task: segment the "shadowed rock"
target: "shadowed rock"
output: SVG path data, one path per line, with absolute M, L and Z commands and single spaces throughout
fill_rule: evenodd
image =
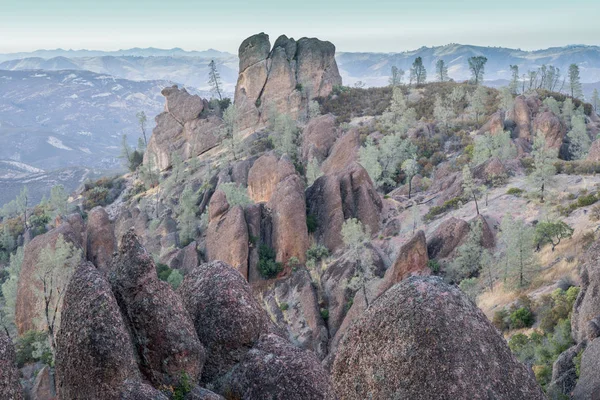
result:
M 104 273 L 108 274 L 113 254 L 117 248 L 116 239 L 113 226 L 106 211 L 101 207 L 96 207 L 88 213 L 87 228 L 87 259 L 91 262 L 100 270 Z
M 5 333 L 3 329 L 0 329 L 0 398 L 10 400 L 19 400 L 23 399 L 23 391 L 20 384 L 20 375 L 16 365 L 16 354 L 10 337 Z

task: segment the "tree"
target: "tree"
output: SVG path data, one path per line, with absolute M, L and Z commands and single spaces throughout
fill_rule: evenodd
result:
M 598 113 L 598 108 L 600 105 L 600 98 L 599 94 L 598 89 L 594 89 L 593 91 L 591 103 L 594 111 L 597 115 Z
M 534 229 L 521 220 L 516 220 L 511 214 L 506 214 L 503 218 L 501 224 L 501 239 L 505 245 L 505 252 L 504 257 L 501 263 L 505 267 L 504 278 L 505 283 L 509 279 L 514 280 L 518 288 L 522 288 L 526 286 L 535 267 L 534 246 Z
M 139 111 L 136 115 L 138 122 L 142 135 L 144 142 L 144 148 L 147 147 L 146 127 L 147 117 L 144 111 Z
M 354 218 L 344 221 L 341 231 L 342 237 L 349 259 L 356 260 L 356 269 L 355 276 L 350 284 L 358 289 L 362 288 L 367 308 L 369 307 L 369 302 L 366 290 L 366 283 L 372 276 L 373 263 L 371 251 L 368 247 L 370 236 L 370 231 L 358 220 Z
M 417 86 L 425 83 L 427 74 L 421 57 L 417 57 L 413 63 L 410 72 L 410 83 L 415 82 Z
M 159 184 L 160 178 L 160 173 L 159 169 L 156 165 L 156 155 L 149 153 L 146 161 L 140 169 L 139 174 L 140 178 L 144 184 L 145 188 L 148 189 L 155 187 Z
M 487 62 L 487 58 L 483 56 L 475 56 L 468 59 L 469 68 L 471 72 L 472 76 L 472 80 L 475 85 L 482 84 L 485 71 L 485 65 Z
M 364 167 L 374 184 L 378 185 L 378 182 L 380 182 L 383 170 L 379 161 L 379 150 L 373 138 L 368 136 L 364 146 L 359 149 L 359 163 Z
M 509 87 L 502 87 L 499 89 L 500 107 L 503 111 L 508 111 L 513 109 L 514 105 L 513 90 Z
M 4 298 L 4 304 L 0 304 L 0 324 L 9 335 L 9 336 L 13 336 L 16 334 L 15 313 L 17 294 L 17 289 L 20 272 L 24 256 L 23 247 L 19 247 L 15 253 L 11 254 L 9 264 L 6 270 L 8 273 L 8 277 L 1 286 L 2 297 Z
M 321 115 L 321 113 L 320 106 L 318 102 L 314 100 L 311 100 L 308 105 L 308 118 L 311 119 L 315 118 Z
M 68 195 L 65 190 L 63 185 L 56 185 L 51 188 L 50 201 L 50 206 L 54 211 L 56 216 L 63 216 L 67 214 L 68 210 Z
M 588 154 L 591 144 L 591 140 L 587 132 L 587 130 L 584 116 L 574 115 L 571 119 L 571 129 L 566 136 L 570 139 L 569 149 L 574 159 L 584 159 Z
M 476 214 L 479 215 L 479 210 L 478 206 L 477 197 L 479 194 L 479 187 L 475 183 L 469 167 L 465 165 L 462 171 L 463 182 L 462 186 L 464 191 L 467 198 L 472 198 L 474 201 L 476 209 Z
M 478 86 L 475 90 L 469 97 L 469 110 L 475 117 L 476 124 L 479 125 L 479 117 L 485 113 L 486 109 L 486 105 L 488 101 L 488 97 L 487 90 L 482 86 Z
M 435 99 L 434 108 L 434 112 L 433 114 L 435 119 L 445 126 L 446 133 L 447 133 L 450 122 L 455 116 L 454 110 L 448 98 L 444 99 L 440 94 L 437 94 Z
M 519 76 L 519 69 L 518 65 L 510 65 L 511 75 L 511 81 L 509 87 L 510 90 L 512 94 L 516 95 L 518 94 Z
M 287 154 L 295 162 L 298 158 L 298 141 L 299 131 L 294 120 L 288 114 L 277 114 L 271 124 L 272 134 L 269 136 L 272 141 L 276 151 L 277 151 L 281 154 Z
M 532 150 L 533 162 L 533 171 L 529 177 L 532 183 L 540 189 L 541 197 L 541 201 L 544 202 L 544 193 L 546 189 L 551 183 L 556 173 L 556 169 L 554 163 L 558 158 L 558 149 L 547 148 L 545 139 L 542 134 L 538 133 L 534 139 Z
M 129 167 L 131 160 L 131 156 L 132 150 L 127 141 L 127 137 L 124 133 L 121 137 L 121 151 L 120 158 L 123 159 L 126 167 L 129 168 Z
M 247 189 L 242 186 L 232 182 L 228 182 L 230 183 L 225 183 L 218 186 L 218 189 L 222 190 L 225 193 L 227 201 L 230 207 L 234 207 L 238 205 L 244 207 L 253 204 L 253 202 L 248 195 Z
M 225 148 L 227 148 L 232 154 L 234 160 L 237 160 L 238 154 L 242 151 L 241 146 L 241 139 L 238 134 L 237 129 L 237 108 L 235 104 L 233 104 L 226 109 L 223 114 L 223 126 L 219 131 L 219 135 Z
M 462 104 L 466 94 L 465 90 L 463 86 L 455 86 L 449 96 L 448 101 L 453 110 L 455 115 L 459 115 L 463 113 L 464 108 Z
M 54 340 L 54 336 L 60 324 L 60 311 L 63 297 L 71 277 L 80 261 L 82 256 L 82 250 L 77 248 L 71 243 L 67 242 L 62 235 L 59 235 L 53 248 L 49 245 L 42 250 L 39 255 L 37 269 L 35 275 L 36 279 L 40 282 L 42 288 L 35 287 L 43 303 L 44 307 L 43 314 L 39 316 L 43 321 L 46 326 L 49 341 L 53 350 L 57 347 Z
M 564 122 L 568 129 L 572 128 L 571 127 L 571 122 L 572 118 L 575 114 L 575 107 L 573 102 L 571 98 L 566 98 L 568 99 L 565 99 L 562 105 L 561 114 L 562 117 Z
M 28 217 L 27 213 L 28 207 L 28 201 L 29 197 L 28 194 L 28 190 L 26 186 L 24 186 L 19 194 L 16 199 L 16 206 L 18 214 L 24 215 L 23 216 L 24 231 L 27 231 L 28 225 Z
M 389 85 L 394 88 L 399 86 L 402 84 L 402 80 L 405 73 L 405 71 L 395 66 L 391 66 L 391 74 L 389 80 Z
M 181 243 L 185 246 L 194 240 L 196 235 L 197 219 L 196 217 L 198 194 L 193 191 L 189 185 L 186 186 L 181 195 L 179 200 L 178 211 L 176 220 L 179 228 L 179 236 Z
M 497 158 L 501 161 L 511 159 L 517 157 L 517 151 L 515 146 L 511 139 L 510 131 L 505 131 L 493 133 L 486 132 L 484 135 L 475 137 L 473 152 L 472 162 L 474 166 L 480 165 L 491 158 Z
M 372 138 L 366 138 L 365 146 L 360 148 L 359 153 L 359 162 L 365 169 L 375 184 L 380 188 L 386 185 L 395 186 L 395 178 L 398 172 L 398 167 L 407 159 L 416 153 L 416 147 L 407 139 L 402 138 L 397 132 L 396 134 L 387 135 L 382 138 L 378 146 Z
M 559 104 L 557 100 L 552 97 L 546 97 L 548 98 L 544 99 L 543 103 L 547 108 L 547 109 L 553 113 L 557 116 L 561 116 L 561 112 Z
M 217 68 L 215 61 L 211 60 L 209 64 L 209 78 L 208 82 L 211 89 L 211 94 L 218 96 L 219 100 L 222 100 L 222 96 L 221 89 L 222 85 L 220 75 Z
M 559 245 L 562 239 L 572 238 L 574 229 L 564 222 L 560 220 L 554 221 L 546 221 L 538 223 L 535 228 L 535 242 L 538 249 L 545 244 L 550 244 L 553 252 L 555 247 Z
M 582 86 L 580 80 L 580 75 L 579 66 L 576 64 L 570 64 L 568 73 L 569 85 L 569 89 L 571 97 L 581 99 L 583 98 Z
M 483 228 L 480 220 L 476 220 L 472 225 L 470 231 L 464 244 L 458 247 L 456 253 L 457 254 L 453 261 L 449 264 L 446 273 L 446 278 L 451 282 L 459 282 L 476 274 L 482 268 L 482 257 L 487 250 L 482 247 L 481 243 Z
M 419 204 L 415 201 L 413 201 L 411 206 L 410 219 L 412 227 L 412 235 L 414 235 L 418 226 L 421 222 L 421 217 L 420 208 Z
M 406 181 L 407 179 L 409 189 L 408 194 L 408 198 L 411 199 L 412 182 L 412 178 L 417 174 L 419 169 L 419 165 L 416 160 L 414 156 L 411 158 L 407 159 L 401 164 L 401 168 L 404 172 L 406 176 Z
M 324 175 L 323 174 L 321 170 L 317 159 L 314 156 L 308 163 L 306 169 L 307 186 L 311 186 L 320 176 Z
M 448 73 L 448 68 L 444 61 L 445 60 L 439 59 L 436 63 L 436 73 L 438 81 L 443 82 L 447 81 L 449 80 Z

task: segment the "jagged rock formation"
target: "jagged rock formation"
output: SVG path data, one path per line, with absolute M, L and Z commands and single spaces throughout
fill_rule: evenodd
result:
M 244 355 L 254 344 L 259 338 L 261 334 L 268 332 L 268 318 L 266 314 L 254 298 L 246 281 L 243 276 L 229 265 L 220 261 L 216 261 L 199 266 L 186 276 L 178 290 L 187 311 L 191 317 L 200 341 L 206 346 L 207 357 L 202 378 L 202 382 L 210 382 L 224 374 L 235 364 L 241 360 Z
M 168 400 L 168 397 L 158 390 L 147 384 L 139 381 L 132 380 L 128 380 L 124 383 L 119 399 L 122 400 Z
M 291 160 L 285 155 L 279 158 L 273 153 L 268 153 L 258 158 L 253 164 L 248 173 L 248 195 L 253 201 L 258 203 L 263 202 L 268 202 L 275 191 L 277 185 L 287 177 L 296 174 L 294 166 Z
M 220 143 L 218 132 L 222 123 L 218 117 L 201 115 L 208 107 L 208 102 L 195 95 L 190 95 L 185 89 L 174 86 L 163 89 L 161 93 L 166 98 L 165 111 L 155 118 L 156 125 L 150 138 L 144 157 L 144 164 L 151 163 L 160 170 L 164 170 L 171 166 L 173 154 L 177 154 L 183 160 L 202 154 Z
M 498 111 L 492 115 L 484 125 L 479 129 L 478 133 L 481 134 L 489 133 L 493 134 L 503 132 L 504 128 L 505 112 L 503 111 Z
M 43 314 L 44 307 L 40 293 L 43 293 L 42 287 L 42 283 L 38 277 L 39 267 L 39 257 L 42 250 L 49 246 L 54 249 L 57 239 L 62 235 L 65 241 L 72 244 L 81 249 L 85 247 L 83 221 L 81 228 L 77 224 L 64 221 L 58 227 L 42 235 L 37 236 L 24 247 L 24 259 L 22 265 L 18 283 L 16 308 L 16 312 L 15 316 L 17 328 L 20 335 L 32 329 L 41 331 L 45 329 L 44 321 L 38 317 Z M 71 218 L 75 222 L 82 219 L 79 215 L 79 218 Z M 62 309 L 62 305 L 59 304 L 58 313 Z
M 320 163 L 324 161 L 329 155 L 331 149 L 339 135 L 338 129 L 336 126 L 336 120 L 335 116 L 331 114 L 327 114 L 311 119 L 303 130 L 302 137 L 302 145 L 301 152 L 303 161 L 308 161 L 314 158 Z
M 428 275 L 432 272 L 428 269 L 428 263 L 429 259 L 425 235 L 423 231 L 418 231 L 411 240 L 402 246 L 393 264 L 387 269 L 382 283 L 379 288 L 379 293 L 382 293 L 395 284 L 411 276 Z
M 38 373 L 34 381 L 34 383 L 30 393 L 32 398 L 36 400 L 56 400 L 56 394 L 55 387 L 56 389 L 54 373 L 49 366 L 45 365 Z
M 252 36 L 243 41 L 239 49 L 239 75 L 235 93 L 235 103 L 238 108 L 238 126 L 240 130 L 255 129 L 264 125 L 270 108 L 297 119 L 306 108 L 307 102 L 312 98 L 329 95 L 333 87 L 342 83 L 335 59 L 335 46 L 329 42 L 324 42 L 314 38 L 302 38 L 296 41 L 283 35 L 276 40 L 272 50 L 268 35 L 262 33 Z
M 442 398 L 463 399 L 546 399 L 533 376 L 511 353 L 505 341 L 479 309 L 456 288 L 446 284 L 439 278 L 412 277 L 394 286 L 372 304 L 359 320 L 350 327 L 339 345 L 332 371 L 332 381 L 338 397 L 346 399 L 389 399 L 393 398 L 438 399 Z
M 307 212 L 320 222 L 315 235 L 318 241 L 322 243 L 332 251 L 342 246 L 341 228 L 344 221 L 349 218 L 358 218 L 372 233 L 379 232 L 382 202 L 374 187 L 372 182 L 365 169 L 359 163 L 352 163 L 340 173 L 320 176 L 306 192 L 307 204 Z
M 562 145 L 567 132 L 566 128 L 558 116 L 549 111 L 545 111 L 536 116 L 533 122 L 533 132 L 539 132 L 546 138 L 546 147 L 560 149 Z
M 358 160 L 358 152 L 361 145 L 360 136 L 358 130 L 351 130 L 336 140 L 330 150 L 329 155 L 322 165 L 321 168 L 324 174 L 333 174 L 341 172 L 352 163 Z
M 132 338 L 140 361 L 140 368 L 146 379 L 156 385 L 169 385 L 176 384 L 181 373 L 185 373 L 193 380 L 199 379 L 205 359 L 205 351 L 197 336 L 192 322 L 180 298 L 174 293 L 169 284 L 158 279 L 154 262 L 151 257 L 141 245 L 134 232 L 130 231 L 122 238 L 118 255 L 114 258 L 110 281 L 118 303 L 131 329 Z
M 0 328 L 0 398 L 10 400 L 23 400 L 23 392 L 19 380 L 19 372 L 16 365 L 16 359 L 15 350 L 9 336 Z
M 241 361 L 219 384 L 220 391 L 226 393 L 228 398 L 251 399 L 324 400 L 333 400 L 334 398 L 328 374 L 324 371 L 314 353 L 297 348 L 285 340 L 273 334 L 263 335 L 253 349 L 246 353 Z
M 466 221 L 453 217 L 451 217 L 443 221 L 436 229 L 430 237 L 427 243 L 428 254 L 431 259 L 438 258 L 444 258 L 450 256 L 459 245 L 463 244 L 470 230 L 470 226 Z
M 127 327 L 109 284 L 98 269 L 88 262 L 79 266 L 72 278 L 65 295 L 61 327 L 57 335 L 56 362 L 56 386 L 59 399 L 111 399 L 118 398 L 122 383 L 127 379 L 139 380 L 140 376 Z
M 114 227 L 110 220 L 108 215 L 104 208 L 97 206 L 88 213 L 87 228 L 87 257 L 95 266 L 106 274 L 108 274 L 113 254 L 117 249 L 116 236 L 115 238 Z

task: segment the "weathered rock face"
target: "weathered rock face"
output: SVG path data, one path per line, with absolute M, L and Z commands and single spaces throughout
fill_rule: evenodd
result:
M 317 179 L 313 185 L 306 192 L 308 213 L 316 218 L 319 223 L 315 236 L 318 241 L 333 251 L 342 245 L 341 228 L 345 219 L 352 218 L 358 218 L 372 233 L 379 232 L 382 202 L 374 187 L 372 182 L 364 168 L 357 163 L 353 163 L 343 171 L 334 175 L 325 175 Z
M 72 278 L 65 295 L 61 327 L 57 335 L 56 364 L 56 389 L 60 399 L 113 399 L 118 397 L 122 382 L 127 379 L 139 379 L 139 374 L 133 349 L 126 325 L 110 287 L 100 271 L 87 261 L 80 265 Z
M 327 114 L 311 119 L 304 129 L 302 135 L 302 160 L 308 161 L 314 158 L 320 163 L 326 159 L 339 134 L 336 124 L 336 120 L 335 116 L 331 114 Z
M 332 380 L 338 397 L 346 399 L 390 399 L 394 398 L 419 399 L 438 399 L 442 398 L 463 399 L 546 399 L 544 394 L 527 368 L 515 359 L 505 341 L 480 310 L 456 288 L 448 285 L 438 278 L 411 277 L 392 287 L 366 310 L 360 319 L 351 326 L 340 343 L 333 367 Z
M 483 247 L 489 249 L 493 248 L 495 245 L 495 236 L 484 215 L 480 214 L 474 219 L 475 223 L 481 224 L 482 232 L 481 240 L 480 242 Z
M 315 39 L 303 38 L 298 41 L 280 35 L 271 49 L 268 35 L 261 33 L 245 39 L 239 49 L 240 68 L 235 94 L 235 103 L 238 108 L 238 125 L 241 130 L 254 129 L 263 126 L 270 108 L 296 119 L 301 115 L 310 99 L 320 96 L 327 96 L 332 90 L 333 86 L 342 84 L 335 58 L 335 48 L 333 44 Z
M 67 243 L 71 243 L 77 248 L 82 249 L 84 245 L 82 241 L 83 235 L 69 223 L 64 221 L 60 226 L 42 235 L 37 236 L 24 247 L 24 257 L 19 278 L 17 293 L 16 312 L 15 316 L 16 324 L 20 336 L 29 330 L 44 330 L 45 326 L 43 321 L 39 316 L 43 315 L 44 307 L 40 293 L 43 293 L 42 283 L 38 277 L 39 263 L 39 257 L 42 251 L 47 247 L 54 249 L 57 241 L 61 235 Z M 62 304 L 59 304 L 59 315 L 62 308 Z
M 206 389 L 196 386 L 185 396 L 184 400 L 225 400 L 224 397 Z
M 54 375 L 49 366 L 45 365 L 39 372 L 35 379 L 33 387 L 31 391 L 31 397 L 36 400 L 56 400 L 55 382 Z
M 504 123 L 505 115 L 504 111 L 499 111 L 494 113 L 482 127 L 479 131 L 480 134 L 491 133 L 493 134 L 503 132 L 504 130 Z
M 304 189 L 304 183 L 298 175 L 294 174 L 289 176 L 277 185 L 276 189 L 267 206 L 271 211 L 272 234 L 273 248 L 276 252 L 276 260 L 286 264 L 291 257 L 295 257 L 303 264 L 306 259 L 306 252 L 309 247 L 309 243 L 306 219 L 306 205 Z
M 176 85 L 163 89 L 161 93 L 166 97 L 165 111 L 155 118 L 156 125 L 148 142 L 147 150 L 144 155 L 144 163 L 152 163 L 161 170 L 171 167 L 172 157 L 175 153 L 183 160 L 199 155 L 211 149 L 219 143 L 218 132 L 221 125 L 221 120 L 215 116 L 201 117 L 200 115 L 207 106 L 207 102 L 196 95 L 191 95 L 184 89 L 178 89 Z
M 106 211 L 101 207 L 97 206 L 88 213 L 87 228 L 87 259 L 91 262 L 99 269 L 106 274 L 108 273 L 113 254 L 117 248 L 116 239 L 113 226 Z
M 560 354 L 560 355 L 554 363 L 553 365 L 552 380 L 547 390 L 547 393 L 550 398 L 560 398 L 557 394 L 570 395 L 573 391 L 576 385 L 578 378 L 574 359 L 584 347 L 583 343 L 572 347 Z
M 539 132 L 546 138 L 546 146 L 549 148 L 561 149 L 560 148 L 566 135 L 566 127 L 562 124 L 561 119 L 549 111 L 546 111 L 536 116 L 533 122 L 533 132 Z
M 219 260 L 234 266 L 247 280 L 248 276 L 248 266 L 249 242 L 248 227 L 245 218 L 244 211 L 241 206 L 237 206 L 230 208 L 225 195 L 221 190 L 217 190 L 212 197 L 209 206 L 209 223 L 206 238 L 206 243 L 207 257 L 209 261 Z
M 324 174 L 333 174 L 341 172 L 351 164 L 358 160 L 358 153 L 360 146 L 360 136 L 358 130 L 351 130 L 337 140 L 336 140 L 330 151 L 329 155 L 322 165 L 321 168 Z
M 255 202 L 268 202 L 271 198 L 278 184 L 288 176 L 296 174 L 294 166 L 290 159 L 286 155 L 279 158 L 271 152 L 258 158 L 251 167 L 248 173 L 248 193 L 250 198 Z
M 455 249 L 463 243 L 470 231 L 470 226 L 466 221 L 453 217 L 452 217 L 445 220 L 439 225 L 431 236 L 427 243 L 428 254 L 430 259 L 439 258 L 445 258 L 452 254 Z
M 514 107 L 512 114 L 512 118 L 516 124 L 515 133 L 515 137 L 520 138 L 531 141 L 533 137 L 533 133 L 531 129 L 532 114 L 526 99 L 524 96 L 519 96 L 515 98 Z
M 395 284 L 405 279 L 410 276 L 429 275 L 431 272 L 428 267 L 428 263 L 429 259 L 425 235 L 423 231 L 419 231 L 412 239 L 402 246 L 393 265 L 385 272 L 384 281 L 379 288 L 379 293 L 382 293 Z
M 10 337 L 2 330 L 0 330 L 0 398 L 10 400 L 19 400 L 23 399 L 23 392 L 19 381 L 20 377 L 16 364 L 16 357 L 14 348 Z
M 301 348 L 311 350 L 322 360 L 326 355 L 328 338 L 327 329 L 321 315 L 316 291 L 312 284 L 309 272 L 303 268 L 298 268 L 288 279 L 277 282 L 271 289 L 264 293 L 263 298 L 270 315 L 274 318 L 275 323 L 283 330 L 287 332 L 289 341 Z
M 580 371 L 580 375 L 575 387 L 572 398 L 577 399 L 596 399 L 600 390 L 600 381 L 598 378 L 598 373 L 600 366 L 600 340 L 595 339 L 586 347 L 581 360 Z
M 439 193 L 439 197 L 435 200 L 434 204 L 437 206 L 441 205 L 446 201 L 454 198 L 462 194 L 462 172 L 454 170 L 449 162 L 445 162 L 437 166 L 430 189 L 431 193 Z
M 131 230 L 123 237 L 119 251 L 113 262 L 111 284 L 118 303 L 130 326 L 133 341 L 140 360 L 140 369 L 147 379 L 156 385 L 164 384 L 169 385 L 176 383 L 182 372 L 186 372 L 193 381 L 200 376 L 205 358 L 205 351 L 197 336 L 192 322 L 180 298 L 174 293 L 169 284 L 158 279 L 154 262 L 151 257 L 141 245 L 135 233 Z
M 583 263 L 580 267 L 581 289 L 573 308 L 571 320 L 571 326 L 572 336 L 577 343 L 593 340 L 599 336 L 600 330 L 600 296 L 598 296 L 600 289 L 600 272 L 597 267 L 600 262 L 600 241 L 596 241 L 586 252 L 583 259 Z
M 244 355 L 254 344 L 262 334 L 268 332 L 268 318 L 265 312 L 255 300 L 245 279 L 240 273 L 224 262 L 216 261 L 199 266 L 187 275 L 178 290 L 187 311 L 192 319 L 198 336 L 207 349 L 207 358 L 202 377 L 202 382 L 210 382 L 227 372 L 233 365 L 241 360 Z
M 596 162 L 600 161 L 600 139 L 599 141 L 598 139 L 593 141 L 587 156 L 586 160 L 588 161 L 592 161 Z
M 127 380 L 122 386 L 119 399 L 122 400 L 168 400 L 168 397 L 158 390 L 149 385 L 139 381 Z
M 334 399 L 328 375 L 312 352 L 299 349 L 283 339 L 275 335 L 263 335 L 257 343 L 219 384 L 219 392 L 230 398 L 251 399 L 305 400 L 322 399 Z

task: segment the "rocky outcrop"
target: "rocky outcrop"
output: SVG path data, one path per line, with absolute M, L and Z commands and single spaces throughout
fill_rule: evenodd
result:
M 428 254 L 430 259 L 438 258 L 442 259 L 451 255 L 457 247 L 463 243 L 470 231 L 470 226 L 466 221 L 453 217 L 452 217 L 445 220 L 438 226 L 430 237 L 427 243 Z
M 560 398 L 560 393 L 564 396 L 572 393 L 577 383 L 579 377 L 578 376 L 574 360 L 578 353 L 583 350 L 585 346 L 582 344 L 573 346 L 559 355 L 553 365 L 551 384 L 548 386 L 547 393 L 551 399 L 554 398 Z
M 331 400 L 335 398 L 332 391 L 328 375 L 312 352 L 300 349 L 292 345 L 284 339 L 272 334 L 263 335 L 253 349 L 247 352 L 239 364 L 220 382 L 218 391 L 228 398 L 239 399 L 318 400 Z
M 322 360 L 326 355 L 328 338 L 327 329 L 320 313 L 320 309 L 316 291 L 312 283 L 309 272 L 304 267 L 298 267 L 288 279 L 277 282 L 274 286 L 263 294 L 263 300 L 271 317 L 281 330 L 287 332 L 289 341 L 301 348 L 311 350 Z
M 224 397 L 206 389 L 196 386 L 185 396 L 184 400 L 225 400 Z
M 598 379 L 598 372 L 600 368 L 600 340 L 595 339 L 588 345 L 582 355 L 580 369 L 580 375 L 572 394 L 574 399 L 591 400 L 596 399 L 600 390 L 600 379 Z
M 108 274 L 113 254 L 117 248 L 116 239 L 113 226 L 106 211 L 101 207 L 97 206 L 88 213 L 87 226 L 87 259 L 95 265 L 99 269 L 106 274 Z
M 586 252 L 583 258 L 583 263 L 579 266 L 580 272 L 581 288 L 574 305 L 571 320 L 571 329 L 574 340 L 579 343 L 594 339 L 600 336 L 600 296 L 598 296 L 600 289 L 600 271 L 597 267 L 600 262 L 600 241 L 596 241 Z
M 264 202 L 268 202 L 275 191 L 277 185 L 287 177 L 296 174 L 294 166 L 290 159 L 285 155 L 279 158 L 273 153 L 268 153 L 258 158 L 251 167 L 248 173 L 248 195 L 255 203 Z
M 306 192 L 308 214 L 313 216 L 318 222 L 318 227 L 315 233 L 315 237 L 318 242 L 322 243 L 332 251 L 342 246 L 341 229 L 344 219 L 357 218 L 373 233 L 378 232 L 380 227 L 380 216 L 382 208 L 382 201 L 377 193 L 371 180 L 364 168 L 357 163 L 353 163 L 340 173 L 332 175 L 325 175 L 317 179 L 313 185 Z
M 301 149 L 302 159 L 306 162 L 314 158 L 320 163 L 324 161 L 328 156 L 331 149 L 339 135 L 336 125 L 336 117 L 331 114 L 327 114 L 311 119 L 304 129 L 302 135 L 302 147 Z
M 559 118 L 550 111 L 546 111 L 536 116 L 533 122 L 533 131 L 541 133 L 544 137 L 546 141 L 546 147 L 551 148 L 559 149 L 562 145 L 567 132 L 566 133 L 566 128 Z
M 512 118 L 516 125 L 513 137 L 524 139 L 527 141 L 531 142 L 533 137 L 533 133 L 531 127 L 532 117 L 532 113 L 527 102 L 526 98 L 523 96 L 516 96 L 514 103 L 514 107 L 512 111 Z
M 266 207 L 271 211 L 271 221 L 272 229 L 271 233 L 272 241 L 272 246 L 276 253 L 276 260 L 286 265 L 290 258 L 295 257 L 301 263 L 306 262 L 306 252 L 309 247 L 309 242 L 306 218 L 306 205 L 304 187 L 304 183 L 298 175 L 294 174 L 289 176 L 277 185 L 275 192 Z
M 384 292 L 397 283 L 411 276 L 428 275 L 432 272 L 428 269 L 428 263 L 429 259 L 425 235 L 423 231 L 419 231 L 406 243 L 401 247 L 393 264 L 387 270 L 385 274 L 383 283 L 379 287 L 379 294 Z
M 57 335 L 56 362 L 55 360 L 56 388 L 60 399 L 113 399 L 118 397 L 122 382 L 127 379 L 139 379 L 139 374 L 133 349 L 127 327 L 110 287 L 100 271 L 89 262 L 85 262 L 78 267 L 70 282 L 65 295 L 61 327 Z
M 172 157 L 176 154 L 180 159 L 185 160 L 191 157 L 199 155 L 209 150 L 219 144 L 218 131 L 222 123 L 218 117 L 201 115 L 202 111 L 208 108 L 208 103 L 196 95 L 190 95 L 185 89 L 174 86 L 163 89 L 161 93 L 166 98 L 165 111 L 155 118 L 156 124 L 148 143 L 147 149 L 144 155 L 144 163 L 149 164 L 162 170 L 169 168 L 172 162 Z
M 207 257 L 209 261 L 220 260 L 233 266 L 248 280 L 248 273 L 249 238 L 247 225 L 242 207 L 238 205 L 230 208 L 224 192 L 218 189 L 213 195 L 209 204 L 209 223 L 206 236 L 206 243 Z
M 424 399 L 545 399 L 545 395 L 537 384 L 532 373 L 513 356 L 505 341 L 480 310 L 458 289 L 446 284 L 439 278 L 412 277 L 394 286 L 372 304 L 348 330 L 339 345 L 332 372 L 332 380 L 337 396 L 344 399 L 389 399 L 393 398 Z
M 254 298 L 244 277 L 229 265 L 219 260 L 199 266 L 187 275 L 178 290 L 186 309 L 193 321 L 197 334 L 201 341 L 206 347 L 207 355 L 206 362 L 202 376 L 202 382 L 210 382 L 224 374 L 235 364 L 241 360 L 244 355 L 254 344 L 262 334 L 268 332 L 268 318 L 266 314 Z
M 122 386 L 119 399 L 122 400 L 168 400 L 168 397 L 160 391 L 145 383 L 138 381 L 131 380 L 127 380 Z
M 335 141 L 326 160 L 322 164 L 321 169 L 324 174 L 335 174 L 341 172 L 354 162 L 358 160 L 358 152 L 361 145 L 359 131 L 354 129 L 348 132 Z
M 54 374 L 49 366 L 45 365 L 38 373 L 35 379 L 31 393 L 31 397 L 35 400 L 55 400 L 56 398 L 55 383 Z
M 488 120 L 481 128 L 478 133 L 480 134 L 491 133 L 491 134 L 500 133 L 504 131 L 504 127 L 505 113 L 504 111 L 497 111 L 496 113 L 492 114 Z
M 320 96 L 326 96 L 331 93 L 333 86 L 342 84 L 335 58 L 335 45 L 312 38 L 303 38 L 297 41 L 281 35 L 271 47 L 268 35 L 261 33 L 245 39 L 239 47 L 239 75 L 235 92 L 235 103 L 238 108 L 238 126 L 240 130 L 254 129 L 264 126 L 270 109 L 283 114 L 288 114 L 296 119 L 303 114 L 310 99 Z
M 23 391 L 20 384 L 20 376 L 16 364 L 16 359 L 15 350 L 9 336 L 5 333 L 3 329 L 0 329 L 0 398 L 10 400 L 23 400 Z
M 133 341 L 140 361 L 140 368 L 145 377 L 155 385 L 175 385 L 182 373 L 186 373 L 193 380 L 199 379 L 205 359 L 205 351 L 197 336 L 194 326 L 180 298 L 174 293 L 169 284 L 158 279 L 155 264 L 151 257 L 141 245 L 134 232 L 130 231 L 122 239 L 118 254 L 113 261 L 111 284 L 118 303 L 130 327 Z
M 588 161 L 599 162 L 600 160 L 600 140 L 597 139 L 593 141 L 588 153 L 586 160 Z
M 58 239 L 62 236 L 65 242 L 73 244 L 77 248 L 82 250 L 85 245 L 83 241 L 83 235 L 78 227 L 71 225 L 68 221 L 63 221 L 58 227 L 44 234 L 37 236 L 24 247 L 24 257 L 18 282 L 16 308 L 15 318 L 18 331 L 20 336 L 29 330 L 44 330 L 45 326 L 42 318 L 44 307 L 41 295 L 43 291 L 42 283 L 38 276 L 40 269 L 39 257 L 43 250 L 47 248 L 54 249 Z M 62 304 L 58 304 L 58 314 L 61 315 Z M 56 326 L 60 326 L 59 319 Z

